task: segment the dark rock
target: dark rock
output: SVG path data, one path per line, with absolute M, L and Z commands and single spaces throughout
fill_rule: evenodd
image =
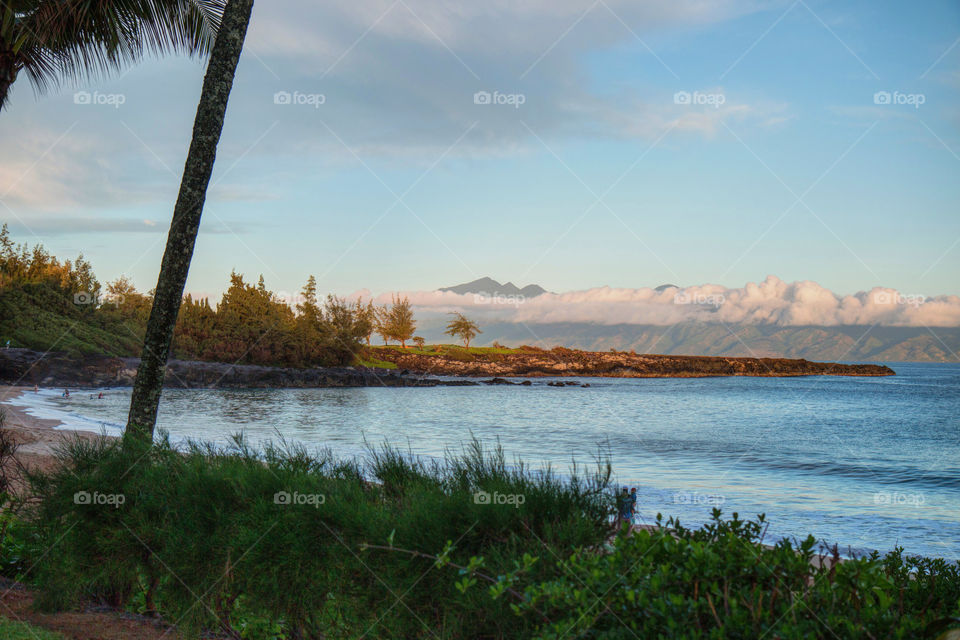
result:
M 800 359 L 696 356 L 639 354 L 626 352 L 590 352 L 557 347 L 547 350 L 530 347 L 523 347 L 507 353 L 475 353 L 468 359 L 453 357 L 440 353 L 427 355 L 402 352 L 398 350 L 376 350 L 376 357 L 391 361 L 403 368 L 437 375 L 491 377 L 611 377 L 639 378 L 736 376 L 781 377 L 821 375 L 838 376 L 879 376 L 896 375 L 888 366 L 872 364 L 847 364 L 811 361 Z

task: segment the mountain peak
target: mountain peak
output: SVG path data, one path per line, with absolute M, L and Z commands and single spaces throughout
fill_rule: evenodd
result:
M 458 285 L 440 288 L 439 291 L 448 291 L 460 294 L 476 294 L 488 296 L 513 296 L 534 297 L 542 294 L 547 291 L 535 283 L 520 288 L 511 282 L 501 283 L 489 277 L 483 277 L 476 280 Z

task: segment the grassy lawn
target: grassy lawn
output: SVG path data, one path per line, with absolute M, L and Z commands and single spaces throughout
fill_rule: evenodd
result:
M 366 359 L 357 355 L 355 365 L 364 366 L 374 368 L 396 369 L 397 365 L 395 363 L 372 358 L 368 358 Z
M 0 617 L 0 638 L 7 640 L 65 640 L 62 635 L 44 630 L 21 622 L 17 622 L 4 618 Z
M 373 345 L 368 349 L 379 350 L 388 350 L 399 351 L 406 354 L 419 355 L 458 354 L 483 355 L 498 354 L 507 354 L 521 352 L 521 349 L 505 347 L 501 348 L 491 347 L 473 347 L 466 348 L 461 345 L 446 344 L 432 345 L 425 345 L 423 349 L 410 345 L 405 349 L 398 345 L 390 344 L 392 345 Z

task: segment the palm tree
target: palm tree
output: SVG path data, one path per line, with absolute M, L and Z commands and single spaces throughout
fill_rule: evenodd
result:
M 222 22 L 211 52 L 194 124 L 193 135 L 183 173 L 145 336 L 141 359 L 133 390 L 126 432 L 127 441 L 141 440 L 152 441 L 167 360 L 198 231 L 207 190 L 214 163 L 229 96 L 253 7 L 253 0 L 228 0 L 223 13 Z
M 476 322 L 470 320 L 460 313 L 455 313 L 455 317 L 447 326 L 445 333 L 452 336 L 459 336 L 464 342 L 465 348 L 469 348 L 470 341 L 478 334 L 482 332 Z
M 38 92 L 65 80 L 96 76 L 134 63 L 150 53 L 159 54 L 174 52 L 205 56 L 209 52 L 221 22 L 225 0 L 3 0 L 0 4 L 0 110 L 6 104 L 11 86 L 23 71 Z

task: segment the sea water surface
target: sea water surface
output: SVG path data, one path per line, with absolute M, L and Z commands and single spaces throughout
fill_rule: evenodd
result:
M 960 364 L 891 364 L 898 375 L 889 377 L 848 377 L 652 379 L 581 378 L 591 387 L 547 387 L 547 379 L 535 379 L 533 386 L 472 386 L 466 387 L 231 390 L 164 390 L 158 424 L 176 439 L 193 438 L 224 442 L 240 431 L 255 443 L 282 437 L 314 447 L 328 447 L 341 456 L 364 456 L 367 446 L 387 442 L 418 455 L 442 456 L 445 450 L 459 451 L 474 436 L 491 445 L 499 440 L 508 456 L 565 471 L 572 460 L 591 465 L 599 451 L 610 455 L 618 483 L 639 488 L 639 520 L 650 524 L 658 514 L 678 516 L 687 526 L 705 523 L 714 507 L 746 517 L 765 513 L 770 524 L 768 539 L 815 537 L 848 553 L 904 547 L 907 553 L 960 559 Z M 74 391 L 67 400 L 58 389 L 28 393 L 13 401 L 38 416 L 60 419 L 67 428 L 120 433 L 128 408 L 130 389 L 105 389 L 102 400 L 94 390 Z

